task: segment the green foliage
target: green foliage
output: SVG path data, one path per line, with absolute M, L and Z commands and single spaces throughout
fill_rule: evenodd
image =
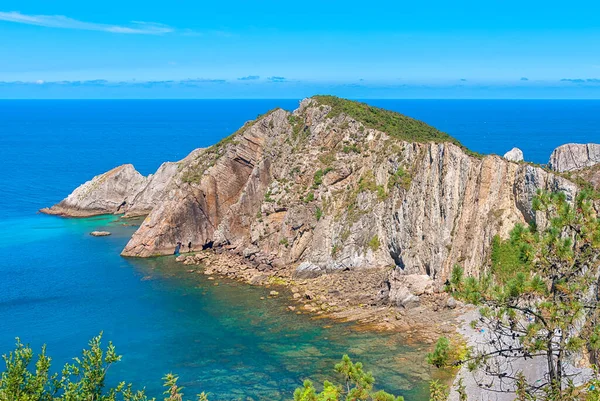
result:
M 368 247 L 374 252 L 375 252 L 379 249 L 380 245 L 380 241 L 377 235 L 374 235 L 368 243 Z
M 393 137 L 411 142 L 450 142 L 460 146 L 459 142 L 450 136 L 422 122 L 395 112 L 386 110 L 368 105 L 364 103 L 339 98 L 332 96 L 321 96 L 312 97 L 320 104 L 327 105 L 331 107 L 328 117 L 333 118 L 343 114 L 347 115 L 356 120 L 363 123 L 365 127 L 379 130 Z
M 296 141 L 297 140 L 305 138 L 310 132 L 307 128 L 304 121 L 302 117 L 294 115 L 290 115 L 288 118 L 288 121 L 292 127 L 292 139 Z
M 458 381 L 456 388 L 459 397 L 459 401 L 467 401 L 468 399 L 466 390 L 466 386 L 464 384 L 462 376 Z
M 497 280 L 504 283 L 519 272 L 524 272 L 528 270 L 527 263 L 521 258 L 521 254 L 518 243 L 515 235 L 515 240 L 502 240 L 499 236 L 495 235 L 492 241 L 491 257 L 492 267 L 492 273 Z M 521 225 L 518 225 L 513 231 L 514 234 L 517 230 L 523 229 Z
M 348 154 L 352 152 L 355 153 L 360 154 L 361 152 L 360 148 L 355 144 L 350 144 L 352 145 L 344 145 L 342 149 L 343 153 Z
M 449 394 L 448 387 L 442 383 L 436 380 L 430 381 L 430 401 L 446 401 Z
M 280 245 L 284 245 L 284 246 L 288 247 L 289 243 L 288 239 L 286 238 L 282 238 L 279 242 Z
M 315 197 L 314 192 L 310 192 L 303 198 L 303 202 L 306 203 L 308 203 L 314 201 Z
M 448 338 L 444 337 L 440 337 L 437 342 L 435 348 L 433 352 L 427 354 L 427 362 L 435 367 L 440 368 L 448 366 L 450 359 L 450 342 Z
M 388 188 L 392 188 L 395 186 L 399 186 L 407 191 L 409 189 L 412 181 L 412 178 L 409 172 L 408 172 L 400 165 L 397 170 L 390 178 L 388 182 Z
M 335 244 L 332 246 L 331 255 L 335 257 L 342 248 L 339 244 Z
M 272 193 L 271 190 L 269 190 L 265 193 L 264 197 L 264 201 L 270 203 L 275 202 L 275 200 L 271 197 Z
M 317 188 L 321 185 L 323 181 L 323 177 L 333 169 L 329 167 L 324 170 L 320 169 L 316 171 L 313 177 L 313 188 Z
M 315 212 L 315 216 L 317 221 L 318 221 L 322 218 L 323 214 L 323 212 L 321 208 L 320 207 L 316 207 Z
M 571 205 L 563 193 L 551 193 L 539 191 L 533 202 L 534 211 L 545 216 L 547 223 L 542 227 L 516 225 L 505 242 L 495 237 L 492 252 L 492 272 L 479 278 L 465 277 L 459 267 L 453 271 L 448 287 L 454 296 L 482 306 L 480 324 L 492 331 L 496 340 L 489 351 L 477 355 L 470 361 L 490 375 L 498 375 L 492 364 L 488 363 L 489 358 L 502 358 L 508 355 L 514 360 L 543 356 L 549 361 L 545 380 L 527 384 L 524 376 L 515 374 L 513 381 L 520 400 L 540 398 L 530 398 L 534 392 L 541 390 L 544 394 L 543 400 L 586 399 L 588 392 L 577 389 L 565 374 L 567 361 L 573 356 L 588 352 L 593 360 L 600 360 L 600 312 L 599 297 L 589 295 L 599 293 L 600 257 L 600 220 L 586 192 L 582 191 Z
M 143 390 L 137 391 L 132 390 L 132 385 L 122 382 L 113 387 L 108 387 L 105 383 L 106 375 L 110 367 L 121 359 L 111 342 L 105 349 L 101 345 L 102 334 L 89 341 L 89 348 L 83 350 L 81 357 L 74 358 L 72 363 L 65 364 L 60 373 L 51 374 L 51 360 L 46 354 L 46 346 L 42 347 L 41 353 L 37 356 L 35 364 L 31 367 L 34 356 L 32 349 L 27 345 L 22 344 L 18 338 L 16 341 L 16 348 L 8 354 L 3 356 L 5 367 L 0 376 L 0 401 L 154 401 L 146 396 Z M 177 386 L 177 376 L 168 373 L 163 379 L 166 388 L 164 401 L 182 401 L 181 388 Z M 198 401 L 208 401 L 206 393 L 202 393 L 197 397 Z
M 363 175 L 359 178 L 357 193 L 368 191 L 374 192 L 377 191 L 377 186 L 375 180 L 375 176 L 372 170 L 369 170 Z
M 106 349 L 101 348 L 101 334 L 90 341 L 89 348 L 84 350 L 81 357 L 75 358 L 73 363 L 67 363 L 60 373 L 50 374 L 51 366 L 51 359 L 46 356 L 45 345 L 37 358 L 34 371 L 29 368 L 33 358 L 33 352 L 31 348 L 23 344 L 17 338 L 15 350 L 4 356 L 5 368 L 0 377 L 0 401 L 80 401 L 114 401 L 118 400 L 129 401 L 143 401 L 148 400 L 143 391 L 133 392 L 131 386 L 123 382 L 112 388 L 106 388 L 105 383 L 106 372 L 113 363 L 120 361 L 121 356 L 117 355 L 114 346 L 110 342 Z
M 319 160 L 323 165 L 328 166 L 332 164 L 336 159 L 335 153 L 331 152 L 327 152 L 329 153 L 325 153 L 319 156 Z
M 325 380 L 323 384 L 323 391 L 318 393 L 313 384 L 310 380 L 304 381 L 303 386 L 295 390 L 294 395 L 294 401 L 356 401 L 360 400 L 369 401 L 405 401 L 401 395 L 397 397 L 382 390 L 376 391 L 373 388 L 375 380 L 370 372 L 364 372 L 363 365 L 359 362 L 353 363 L 348 355 L 344 355 L 340 363 L 335 365 L 335 370 L 340 376 L 342 380 L 342 384 L 335 384 Z
M 191 168 L 183 173 L 181 178 L 183 183 L 200 183 L 205 171 L 192 168 Z

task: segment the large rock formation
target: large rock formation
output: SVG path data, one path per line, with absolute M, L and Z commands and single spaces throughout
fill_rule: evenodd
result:
M 129 163 L 115 168 L 103 174 L 96 176 L 91 180 L 79 186 L 69 196 L 59 203 L 49 208 L 40 209 L 41 213 L 71 217 L 86 217 L 104 214 L 123 214 L 127 217 L 141 216 L 146 215 L 166 196 L 168 185 L 179 170 L 179 163 L 165 162 L 159 168 L 155 174 L 144 177 Z
M 593 166 L 600 163 L 600 144 L 595 144 L 591 143 L 585 144 L 576 144 L 572 143 L 557 147 L 552 153 L 548 164 L 551 169 L 558 172 L 566 172 L 573 171 Z
M 83 217 L 103 214 L 118 213 L 122 208 L 123 202 L 127 202 L 133 199 L 140 191 L 146 183 L 146 178 L 141 175 L 131 164 L 127 164 L 115 168 L 103 174 L 97 176 L 78 187 L 65 199 L 50 208 L 41 209 L 41 212 L 49 214 L 77 217 Z
M 512 163 L 500 157 L 474 155 L 463 148 L 452 138 L 422 123 L 401 115 L 330 97 L 315 97 L 303 101 L 293 113 L 278 109 L 244 126 L 235 134 L 212 147 L 195 151 L 175 167 L 167 166 L 171 178 L 157 181 L 158 195 L 148 200 L 142 195 L 149 182 L 141 180 L 135 196 L 131 197 L 131 213 L 153 208 L 123 251 L 123 255 L 143 257 L 172 253 L 178 241 L 195 247 L 222 247 L 263 268 L 287 266 L 291 269 L 305 262 L 296 273 L 300 276 L 321 274 L 333 270 L 389 266 L 391 273 L 381 292 L 390 300 L 402 305 L 419 303 L 402 289 L 411 287 L 432 291 L 435 286 L 407 286 L 406 275 L 414 275 L 421 284 L 431 281 L 439 286 L 449 275 L 454 264 L 461 264 L 467 273 L 478 274 L 488 259 L 492 239 L 496 234 L 505 238 L 515 223 L 524 223 L 537 219 L 530 202 L 538 189 L 563 190 L 572 198 L 578 189 L 572 182 L 534 166 Z M 110 203 L 111 208 L 123 201 L 122 195 Z
M 509 151 L 505 153 L 503 157 L 508 160 L 511 161 L 515 162 L 519 162 L 524 160 L 524 155 L 521 149 L 514 147 Z

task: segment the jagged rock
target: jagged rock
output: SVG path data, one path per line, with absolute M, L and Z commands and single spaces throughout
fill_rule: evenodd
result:
M 402 270 L 397 268 L 392 274 L 390 278 L 388 299 L 392 302 L 396 303 L 397 305 L 406 307 L 407 304 L 414 306 L 418 301 L 415 297 L 425 294 L 432 294 L 434 291 L 434 281 L 427 275 L 412 274 L 408 275 L 403 273 Z
M 96 177 L 78 187 L 65 199 L 53 207 L 41 209 L 41 213 L 74 217 L 85 217 L 103 214 L 123 214 L 127 217 L 131 217 L 147 215 L 168 193 L 166 189 L 178 171 L 179 163 L 166 162 L 162 164 L 155 174 L 145 177 L 135 170 L 132 164 L 122 165 Z
M 302 262 L 296 269 L 294 273 L 294 277 L 299 279 L 314 278 L 319 276 L 324 273 L 323 269 L 319 266 L 308 262 Z
M 413 294 L 406 288 L 396 288 L 393 300 L 396 305 L 403 308 L 408 309 L 420 306 L 420 297 Z
M 125 217 L 139 216 L 148 214 L 158 202 L 162 201 L 167 194 L 166 188 L 178 171 L 179 167 L 179 163 L 173 162 L 164 162 L 155 173 L 147 177 L 145 184 L 132 200 L 126 209 Z
M 510 161 L 517 162 L 523 161 L 524 160 L 524 156 L 522 150 L 518 148 L 515 147 L 503 155 L 504 158 Z
M 263 263 L 262 263 L 258 265 L 257 268 L 260 271 L 266 271 L 271 269 L 271 266 L 267 264 Z
M 254 255 L 256 255 L 260 251 L 258 247 L 254 246 L 246 248 L 243 251 L 243 255 L 245 258 L 249 258 Z
M 103 174 L 97 176 L 78 187 L 66 198 L 56 205 L 49 208 L 40 209 L 42 213 L 65 216 L 78 217 L 84 217 L 103 214 L 109 214 L 123 212 L 121 209 L 137 195 L 146 182 L 146 178 L 136 171 L 132 164 L 126 164 L 115 168 Z
M 600 144 L 589 143 L 587 144 L 579 144 L 571 143 L 557 147 L 552 153 L 548 165 L 554 171 L 562 172 L 573 171 L 593 166 L 600 163 Z
M 449 297 L 446 302 L 446 307 L 450 309 L 454 309 L 457 307 L 457 303 L 456 301 L 453 297 Z
M 316 98 L 302 100 L 299 108 L 292 113 L 279 109 L 243 126 L 237 133 L 212 147 L 195 151 L 179 163 L 170 181 L 161 178 L 162 189 L 154 207 L 122 252 L 124 256 L 145 257 L 172 253 L 178 241 L 224 253 L 230 250 L 243 254 L 253 266 L 270 265 L 290 269 L 299 264 L 295 277 L 314 276 L 326 272 L 390 266 L 389 287 L 377 298 L 378 285 L 373 285 L 373 293 L 365 294 L 367 302 L 379 302 L 384 295 L 414 305 L 416 300 L 401 297 L 401 289 L 409 285 L 400 276 L 413 275 L 426 277 L 437 284 L 413 289 L 419 293 L 433 292 L 448 277 L 454 264 L 460 264 L 468 275 L 477 275 L 489 256 L 492 238 L 497 234 L 505 238 L 515 224 L 539 220 L 530 202 L 538 189 L 563 190 L 572 199 L 578 190 L 572 182 L 535 166 L 513 163 L 497 156 L 475 157 L 439 132 L 437 141 L 407 142 L 394 135 L 376 130 L 344 113 L 330 113 L 332 106 Z M 424 124 L 413 122 L 424 130 L 433 130 Z M 142 202 L 143 196 L 137 202 L 148 205 L 155 201 Z M 401 117 L 397 123 L 402 125 L 407 117 Z M 176 168 L 165 166 L 165 173 Z
M 101 236 L 107 236 L 111 235 L 111 233 L 107 231 L 93 231 L 89 234 L 92 236 L 100 237 Z

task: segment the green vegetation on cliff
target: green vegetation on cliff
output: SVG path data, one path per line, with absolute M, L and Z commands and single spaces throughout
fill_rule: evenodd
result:
M 327 95 L 317 95 L 312 98 L 320 104 L 330 106 L 331 109 L 328 115 L 331 119 L 341 114 L 345 114 L 362 123 L 368 128 L 376 129 L 386 133 L 393 137 L 410 142 L 450 142 L 455 144 L 461 146 L 459 141 L 447 134 L 423 122 L 403 115 L 399 113 L 371 106 L 367 104 Z

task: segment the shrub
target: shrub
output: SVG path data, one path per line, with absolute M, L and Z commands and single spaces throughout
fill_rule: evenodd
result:
M 448 366 L 450 359 L 450 342 L 448 338 L 444 337 L 440 337 L 437 342 L 435 348 L 433 352 L 427 354 L 427 362 L 432 365 L 440 368 Z
M 376 235 L 372 237 L 368 244 L 369 248 L 375 252 L 379 249 L 380 245 L 380 241 L 377 235 Z
M 315 211 L 315 216 L 318 222 L 322 217 L 323 215 L 323 212 L 321 208 L 317 207 Z

